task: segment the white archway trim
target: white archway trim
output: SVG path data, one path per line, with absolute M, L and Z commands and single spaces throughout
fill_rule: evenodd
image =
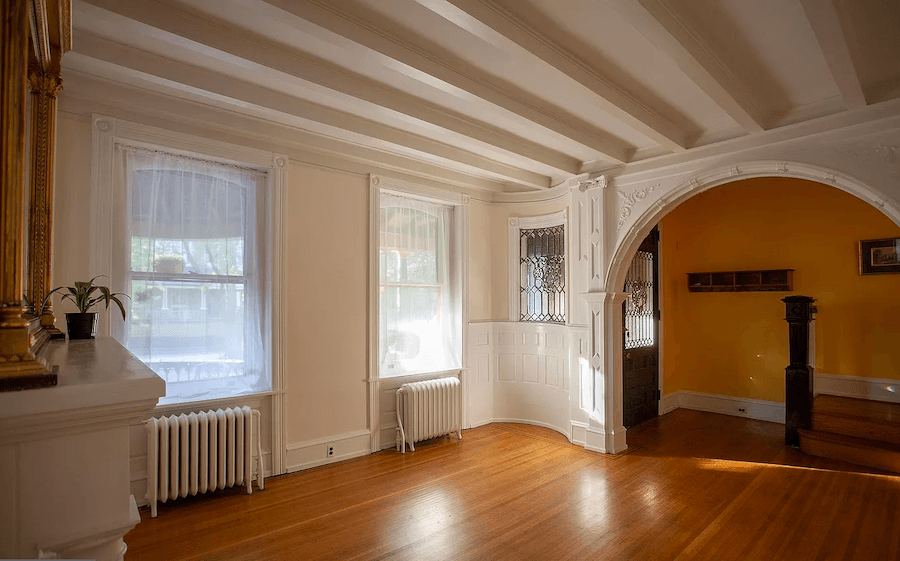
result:
M 658 196 L 631 225 L 627 233 L 616 245 L 606 277 L 606 289 L 614 291 L 616 287 L 623 286 L 628 267 L 639 245 L 653 226 L 685 200 L 710 189 L 730 182 L 759 177 L 789 177 L 814 181 L 843 190 L 867 202 L 900 226 L 900 205 L 879 191 L 840 171 L 815 164 L 781 160 L 762 160 L 717 167 L 697 173 L 668 191 L 660 190 L 658 179 L 646 195 L 658 190 Z M 622 325 L 622 317 L 621 300 L 616 298 L 604 298 L 606 306 L 592 305 L 592 330 L 601 335 L 606 359 L 601 361 L 608 375 L 597 372 L 594 382 L 595 407 L 587 433 L 586 448 L 615 454 L 627 448 L 624 431 L 621 427 L 623 396 L 623 376 L 621 354 L 621 334 L 616 327 Z M 593 315 L 602 310 L 605 314 L 604 319 Z M 604 446 L 599 446 L 601 433 L 604 437 Z M 622 216 L 621 205 L 617 216 Z M 603 296 L 615 294 L 607 291 Z
M 900 204 L 877 190 L 848 175 L 836 170 L 813 164 L 792 161 L 762 160 L 714 168 L 697 174 L 668 191 L 660 194 L 630 227 L 628 232 L 617 244 L 607 275 L 607 287 L 612 288 L 622 285 L 628 268 L 622 263 L 629 263 L 637 247 L 653 226 L 663 217 L 687 199 L 713 188 L 730 182 L 763 177 L 788 177 L 813 181 L 845 191 L 870 204 L 900 226 Z M 647 198 L 651 192 L 657 189 L 658 181 L 656 185 L 643 189 L 648 192 L 641 199 Z

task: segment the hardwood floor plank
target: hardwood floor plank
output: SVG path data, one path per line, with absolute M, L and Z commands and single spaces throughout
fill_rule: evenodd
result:
M 610 456 L 585 451 L 551 430 L 525 425 L 496 424 L 465 431 L 463 441 L 446 438 L 418 445 L 415 454 L 389 451 L 267 480 L 265 491 L 244 495 L 239 489 L 162 504 L 159 517 L 151 520 L 145 508 L 141 513 L 143 521 L 126 536 L 127 560 L 278 559 L 330 560 L 583 559 L 762 559 L 896 559 L 900 546 L 900 477 L 865 472 L 864 468 L 807 456 L 783 446 L 783 425 L 681 410 L 629 430 L 630 453 Z

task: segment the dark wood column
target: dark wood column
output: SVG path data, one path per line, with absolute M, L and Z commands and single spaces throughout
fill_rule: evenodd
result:
M 809 364 L 809 325 L 816 310 L 813 304 L 815 299 L 805 296 L 790 296 L 782 300 L 786 305 L 786 320 L 789 326 L 790 364 L 786 367 L 785 398 L 786 417 L 785 422 L 785 443 L 791 446 L 799 446 L 799 438 L 797 429 L 811 429 L 813 398 L 813 369 Z

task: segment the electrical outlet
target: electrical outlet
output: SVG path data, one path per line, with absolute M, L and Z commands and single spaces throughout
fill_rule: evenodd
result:
M 740 408 L 737 410 L 741 413 L 746 413 L 746 412 L 745 408 Z
M 333 445 L 329 445 L 328 444 L 326 453 L 327 457 L 333 457 L 334 455 L 334 447 Z

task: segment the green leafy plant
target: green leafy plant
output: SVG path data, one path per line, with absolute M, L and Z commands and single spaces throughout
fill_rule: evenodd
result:
M 47 300 L 55 292 L 63 290 L 68 290 L 68 292 L 62 294 L 62 299 L 72 301 L 78 309 L 80 313 L 88 313 L 93 306 L 104 301 L 108 310 L 110 302 L 114 302 L 118 307 L 124 320 L 126 316 L 125 308 L 119 296 L 130 298 L 126 293 L 113 293 L 108 287 L 100 285 L 94 285 L 93 282 L 98 278 L 106 275 L 99 275 L 86 282 L 82 282 L 76 281 L 74 287 L 58 287 L 50 291 L 47 296 Z

